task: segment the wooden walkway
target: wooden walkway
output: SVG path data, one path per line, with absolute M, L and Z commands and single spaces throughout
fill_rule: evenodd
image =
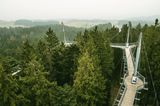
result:
M 128 76 L 124 79 L 124 83 L 126 88 L 126 91 L 122 100 L 121 105 L 122 106 L 133 106 L 136 93 L 137 89 L 142 88 L 143 88 L 143 81 L 138 78 L 137 82 L 136 84 L 132 84 L 131 82 L 133 73 L 134 73 L 134 64 L 132 58 L 131 52 L 130 51 L 130 47 L 126 48 L 125 49 L 126 57 L 127 61 L 128 71 Z

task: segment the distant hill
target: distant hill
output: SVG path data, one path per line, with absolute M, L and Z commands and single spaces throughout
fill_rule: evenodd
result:
M 149 21 L 142 20 L 120 20 L 115 23 L 113 23 L 115 26 L 121 28 L 123 26 L 121 25 L 128 24 L 129 21 L 132 23 L 132 27 L 136 27 L 139 23 L 143 26 L 146 24 L 150 25 L 154 24 L 154 21 L 151 21 L 147 20 Z
M 14 21 L 8 21 L 0 20 L 0 27 L 4 27 L 13 26 L 14 25 Z
M 37 41 L 37 40 L 42 38 L 47 34 L 45 34 L 49 27 L 51 27 L 56 34 L 56 35 L 60 41 L 63 41 L 64 37 L 63 29 L 62 25 L 58 24 L 54 24 L 56 25 L 48 25 L 40 26 L 26 27 L 28 28 L 24 27 L 16 27 L 4 28 L 0 28 L 0 38 L 6 37 L 9 38 L 12 36 L 16 37 L 16 39 L 22 39 L 23 41 L 23 38 L 27 38 L 33 40 L 33 41 Z M 85 30 L 82 28 L 78 28 L 65 26 L 65 30 L 66 38 L 67 41 L 73 41 L 78 32 L 81 32 Z
M 139 20 L 144 21 L 152 21 L 153 22 L 156 18 L 160 19 L 160 15 L 152 15 L 154 16 L 149 16 L 137 17 L 128 18 L 127 20 L 131 20 L 135 21 Z
M 109 20 L 78 20 L 74 19 L 72 20 L 64 20 L 65 25 L 70 26 L 79 27 L 86 28 L 90 28 L 96 25 L 102 24 L 106 24 L 110 22 Z
M 29 26 L 39 26 L 50 25 L 59 24 L 59 22 L 57 21 L 52 20 L 46 21 L 39 21 L 25 20 L 16 20 L 14 24 L 16 25 Z
M 96 25 L 97 25 L 101 24 L 102 25 L 100 26 L 105 25 L 106 28 L 106 25 L 105 24 L 111 23 L 112 25 L 113 27 L 113 25 L 119 28 L 121 28 L 123 24 L 128 24 L 129 20 L 130 21 L 132 22 L 132 26 L 134 27 L 140 23 L 142 26 L 146 24 L 150 25 L 154 24 L 155 19 L 158 18 L 160 21 L 160 15 L 154 15 L 156 16 L 142 17 L 135 17 L 134 19 L 134 17 L 122 20 L 111 20 L 97 19 L 87 20 L 73 19 L 69 19 L 63 20 L 64 25 L 73 27 L 82 28 L 91 28 L 95 26 Z M 59 21 L 61 20 L 35 20 L 19 19 L 21 20 L 11 21 L 4 21 L 0 20 L 0 27 L 26 27 L 41 26 L 52 25 L 59 24 Z M 107 26 L 108 28 L 108 25 Z
M 105 31 L 107 29 L 111 29 L 112 28 L 112 24 L 110 23 L 106 23 L 108 24 L 99 24 L 92 27 L 89 29 L 94 29 L 95 27 L 96 26 L 97 26 L 99 31 Z
M 120 28 L 123 26 L 121 25 L 128 24 L 129 21 L 131 21 L 133 27 L 137 26 L 139 24 L 139 22 L 142 26 L 146 24 L 150 25 L 154 24 L 154 22 L 156 18 L 152 17 L 145 18 L 141 17 L 142 18 L 133 18 L 121 20 L 64 20 L 64 24 L 68 26 L 80 27 L 85 28 L 91 28 L 97 25 L 103 26 L 104 25 L 108 25 L 108 23 L 111 23 L 112 27 L 113 25 L 119 28 Z M 160 21 L 160 16 L 159 19 Z
M 0 27 L 26 27 L 41 26 L 52 25 L 59 24 L 59 22 L 54 20 L 33 20 L 35 21 L 22 19 L 20 20 L 12 21 L 8 21 L 0 20 Z

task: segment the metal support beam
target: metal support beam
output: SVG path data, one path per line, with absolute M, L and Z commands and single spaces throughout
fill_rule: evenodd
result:
M 134 76 L 137 76 L 137 72 L 139 61 L 141 48 L 141 41 L 142 37 L 142 33 L 141 31 L 139 38 L 139 40 L 136 54 L 136 58 L 135 65 Z
M 64 26 L 64 23 L 62 21 L 61 25 L 62 23 L 63 28 L 64 40 L 64 44 L 66 44 L 66 38 Z
M 130 27 L 128 27 L 127 39 L 126 46 L 127 48 L 129 45 L 129 37 Z

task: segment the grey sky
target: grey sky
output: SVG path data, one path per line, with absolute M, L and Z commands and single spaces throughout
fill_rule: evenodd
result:
M 70 19 L 68 18 L 77 19 L 122 19 L 132 17 L 149 16 L 156 15 L 160 15 L 160 0 L 0 0 L 0 20 L 5 20 L 26 19 Z

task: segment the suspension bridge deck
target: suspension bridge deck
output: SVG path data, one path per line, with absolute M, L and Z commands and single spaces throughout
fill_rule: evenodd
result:
M 128 74 L 126 78 L 125 77 L 124 82 L 126 89 L 125 93 L 121 102 L 121 106 L 133 106 L 135 98 L 135 97 L 137 90 L 143 88 L 143 84 L 144 85 L 142 80 L 138 78 L 136 83 L 134 84 L 131 83 L 132 79 L 132 76 L 134 72 L 134 64 L 132 59 L 131 50 L 130 52 L 130 47 L 126 48 L 125 47 L 125 51 L 127 62 L 128 70 Z

